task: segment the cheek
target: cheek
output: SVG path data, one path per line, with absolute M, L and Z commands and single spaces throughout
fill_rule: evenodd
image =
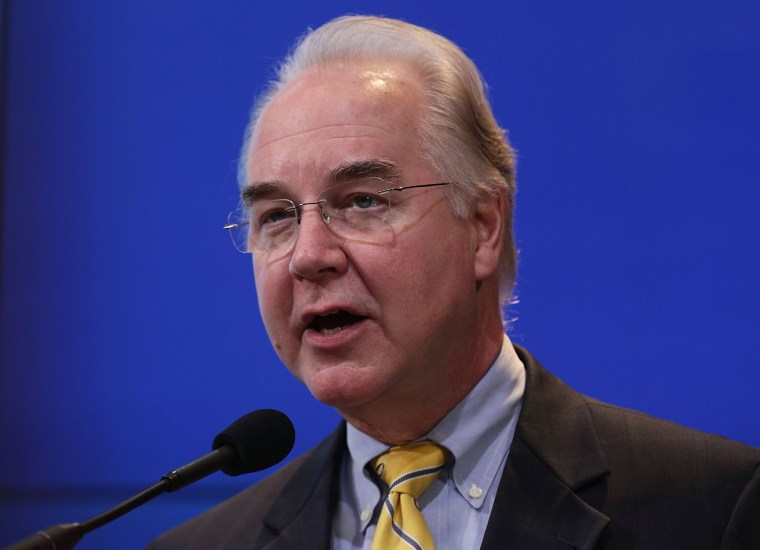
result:
M 411 238 L 399 243 L 397 247 L 387 255 L 384 262 L 375 261 L 373 265 L 376 269 L 367 268 L 366 273 L 371 274 L 375 295 L 386 304 L 394 304 L 397 316 L 402 311 L 402 317 L 411 323 L 423 322 L 439 308 L 447 309 L 451 303 L 464 299 L 475 287 L 473 268 L 465 267 L 473 262 L 473 249 L 469 238 L 465 235 L 456 234 L 444 239 L 439 235 L 434 235 L 430 238 L 423 238 L 420 231 Z
M 279 341 L 281 337 L 280 333 L 286 326 L 291 309 L 292 295 L 288 292 L 289 276 L 276 266 L 272 265 L 261 266 L 254 261 L 254 277 L 258 303 L 261 316 L 271 339 L 277 349 L 280 345 Z

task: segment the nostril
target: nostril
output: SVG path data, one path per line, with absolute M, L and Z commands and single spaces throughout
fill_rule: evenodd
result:
M 339 276 L 347 271 L 349 263 L 348 257 L 339 236 L 334 233 L 328 225 L 314 217 L 311 221 L 307 221 L 308 216 L 305 216 L 294 241 L 289 256 L 289 271 L 292 276 L 300 280 L 315 280 L 328 276 Z

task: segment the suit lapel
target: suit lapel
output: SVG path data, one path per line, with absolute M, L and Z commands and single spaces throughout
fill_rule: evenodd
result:
M 345 445 L 345 424 L 341 423 L 338 429 L 319 444 L 284 488 L 264 519 L 265 527 L 255 547 L 270 550 L 290 550 L 294 548 L 308 548 L 312 550 L 327 550 L 331 547 L 332 517 L 337 499 L 338 471 Z
M 515 549 L 588 549 L 593 548 L 609 520 L 593 506 L 604 498 L 604 478 L 608 469 L 584 398 L 547 372 L 524 350 L 517 347 L 518 354 L 527 368 L 527 384 L 520 418 L 482 545 L 484 549 L 506 548 Z

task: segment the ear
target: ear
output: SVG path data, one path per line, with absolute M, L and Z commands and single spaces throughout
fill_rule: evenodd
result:
M 479 202 L 473 215 L 472 224 L 474 231 L 473 237 L 475 249 L 474 262 L 475 277 L 478 282 L 486 280 L 498 270 L 502 248 L 505 218 L 506 198 L 502 191 L 495 196 L 486 198 Z

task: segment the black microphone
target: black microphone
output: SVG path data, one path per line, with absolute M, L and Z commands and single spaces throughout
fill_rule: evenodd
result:
M 244 415 L 215 437 L 212 443 L 212 452 L 163 476 L 158 483 L 112 509 L 82 523 L 73 523 L 51 526 L 4 549 L 9 550 L 68 550 L 74 547 L 84 535 L 116 519 L 165 492 L 174 492 L 221 469 L 227 475 L 234 476 L 258 471 L 271 467 L 283 460 L 292 449 L 295 439 L 295 433 L 291 420 L 283 413 L 273 409 L 261 409 Z

